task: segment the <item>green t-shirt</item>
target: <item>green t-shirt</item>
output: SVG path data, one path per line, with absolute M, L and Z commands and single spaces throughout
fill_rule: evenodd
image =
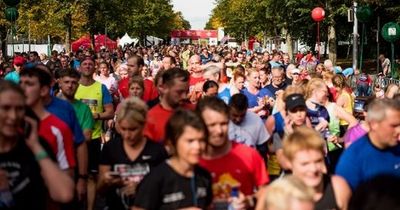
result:
M 7 74 L 6 75 L 4 79 L 8 81 L 11 81 L 15 83 L 15 84 L 19 84 L 20 80 L 20 77 L 18 72 L 14 70 L 15 71 L 10 72 Z
M 85 104 L 79 100 L 75 100 L 72 104 L 73 107 L 76 113 L 79 123 L 79 124 L 83 131 L 88 130 L 93 130 L 94 125 L 94 121 L 92 113 L 88 105 Z

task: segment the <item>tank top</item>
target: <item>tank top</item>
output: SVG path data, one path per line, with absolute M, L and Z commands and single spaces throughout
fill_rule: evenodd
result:
M 76 92 L 75 97 L 76 99 L 80 100 L 87 105 L 88 105 L 92 113 L 93 114 L 98 113 L 102 113 L 104 110 L 103 105 L 103 101 L 102 84 L 96 81 L 92 85 L 88 86 L 85 86 L 80 84 Z M 102 131 L 102 121 L 100 120 L 96 120 L 94 126 L 92 134 L 92 139 L 100 138 Z
M 348 102 L 343 108 L 344 108 L 344 110 L 350 114 L 353 114 L 354 99 L 353 98 L 348 92 L 344 91 L 340 94 L 340 97 L 344 96 Z M 341 119 L 340 121 L 340 125 L 348 125 L 348 121 L 347 123 L 346 121 Z
M 337 210 L 339 209 L 337 203 L 336 204 L 336 199 L 333 188 L 331 180 L 331 176 L 324 174 L 323 177 L 323 186 L 324 184 L 323 194 L 321 198 L 315 203 L 315 210 Z
M 335 114 L 335 109 L 337 105 L 334 103 L 330 103 L 326 106 L 326 110 L 327 108 L 329 115 L 329 119 L 330 117 L 328 128 L 329 126 L 329 131 L 331 134 L 332 135 L 339 136 L 340 134 L 340 119 L 337 118 Z M 339 149 L 336 145 L 330 142 L 328 142 L 328 151 L 333 151 L 337 149 Z

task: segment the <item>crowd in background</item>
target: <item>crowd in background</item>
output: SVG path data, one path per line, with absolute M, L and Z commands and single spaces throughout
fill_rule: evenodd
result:
M 399 209 L 398 189 L 390 186 L 400 183 L 400 103 L 399 86 L 395 84 L 384 85 L 365 72 L 334 65 L 329 59 L 319 60 L 315 52 L 297 53 L 293 59 L 286 53 L 276 50 L 272 52 L 217 46 L 181 45 L 165 45 L 148 47 L 127 46 L 113 51 L 103 49 L 99 52 L 84 49 L 70 54 L 54 51 L 48 56 L 36 52 L 18 53 L 1 63 L 0 104 L 0 208 L 11 209 L 205 209 L 263 209 L 274 210 L 305 209 Z M 391 75 L 390 60 L 380 55 L 380 79 Z

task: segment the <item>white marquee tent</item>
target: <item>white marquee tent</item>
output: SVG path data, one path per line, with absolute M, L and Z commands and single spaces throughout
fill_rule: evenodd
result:
M 136 39 L 132 39 L 126 32 L 125 34 L 122 38 L 118 40 L 118 45 L 123 47 L 123 46 L 132 44 L 132 43 L 136 44 L 138 41 L 138 39 L 134 38 Z

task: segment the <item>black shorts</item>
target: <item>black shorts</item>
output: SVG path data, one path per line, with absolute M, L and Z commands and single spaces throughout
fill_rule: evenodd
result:
M 98 139 L 95 139 L 88 141 L 87 145 L 88 149 L 88 169 L 89 174 L 98 174 L 98 170 L 101 152 L 101 138 L 96 138 Z

